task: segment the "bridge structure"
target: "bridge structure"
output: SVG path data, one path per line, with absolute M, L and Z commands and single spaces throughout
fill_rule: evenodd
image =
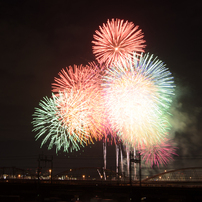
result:
M 89 167 L 71 168 L 52 176 L 52 181 L 50 175 L 45 176 L 41 172 L 39 181 L 37 168 L 33 174 L 30 170 L 11 167 L 0 167 L 0 184 L 1 188 L 0 193 L 0 200 L 8 201 L 16 196 L 16 201 L 24 200 L 28 201 L 32 199 L 36 201 L 44 201 L 48 198 L 60 197 L 60 201 L 76 201 L 77 198 L 82 201 L 88 201 L 92 200 L 97 202 L 105 199 L 108 201 L 131 201 L 131 197 L 135 201 L 146 199 L 146 201 L 180 201 L 178 202 L 187 201 L 202 201 L 202 167 L 191 167 L 178 169 L 166 170 L 163 172 L 150 176 L 143 175 L 141 178 L 141 184 L 138 175 L 136 180 L 130 181 L 129 177 L 128 177 L 109 169 L 104 170 L 102 167 Z M 104 177 L 101 177 L 104 171 L 107 177 L 105 181 Z M 98 177 L 91 176 L 94 172 Z
M 118 183 L 124 185 L 128 185 L 130 181 L 129 177 L 125 176 L 124 173 L 117 173 L 113 170 L 109 169 L 104 169 L 101 167 L 80 167 L 76 168 L 71 168 L 59 173 L 52 176 L 54 183 L 67 182 L 67 183 L 73 181 L 76 183 L 76 181 L 82 181 L 83 183 L 91 181 L 93 182 L 97 181 L 109 183 L 109 182 L 114 183 Z M 132 184 L 135 185 L 139 183 L 139 179 L 141 179 L 142 186 L 150 184 L 187 184 L 185 183 L 192 184 L 194 183 L 202 186 L 202 167 L 189 167 L 185 168 L 176 169 L 168 170 L 163 170 L 165 171 L 151 176 L 142 175 L 141 178 L 137 175 L 135 180 L 132 180 Z M 37 169 L 33 171 L 32 170 L 16 168 L 17 167 L 0 167 L 0 180 L 2 181 L 15 179 L 16 180 L 38 180 L 38 174 Z M 43 184 L 43 180 L 48 182 L 51 179 L 49 170 L 47 170 L 43 173 L 40 173 L 40 180 Z M 106 176 L 106 180 L 104 180 L 103 174 L 107 175 Z
M 169 170 L 164 170 L 164 172 L 161 172 L 157 174 L 150 176 L 142 175 L 144 176 L 140 176 L 136 175 L 135 181 L 133 177 L 132 184 L 133 185 L 139 185 L 140 181 L 138 180 L 141 179 L 141 182 L 142 186 L 155 185 L 155 186 L 159 184 L 159 185 L 164 186 L 162 185 L 177 186 L 194 185 L 201 186 L 202 188 L 202 167 L 188 167 L 186 168 L 175 169 Z M 58 174 L 56 178 L 58 178 L 62 180 L 89 180 L 99 180 L 103 182 L 106 181 L 106 183 L 118 183 L 122 185 L 128 185 L 131 183 L 129 177 L 121 173 L 117 173 L 112 170 L 108 169 L 105 170 L 101 168 L 97 167 L 85 167 L 81 168 L 76 168 L 67 170 Z M 87 169 L 89 171 L 92 173 L 99 173 L 99 177 L 93 178 L 92 179 L 90 175 L 85 175 Z M 106 180 L 103 179 L 103 177 L 102 173 L 106 173 Z
M 188 168 L 184 168 L 169 170 L 165 170 L 164 172 L 154 175 L 150 177 L 148 177 L 142 180 L 142 182 L 160 181 L 201 181 L 202 183 L 202 167 L 186 167 Z

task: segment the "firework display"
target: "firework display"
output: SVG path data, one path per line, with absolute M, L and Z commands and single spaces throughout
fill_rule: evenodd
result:
M 144 45 L 145 40 L 143 40 L 144 35 L 143 34 L 141 29 L 138 30 L 138 26 L 136 26 L 131 22 L 127 22 L 129 21 L 124 22 L 124 20 L 116 19 L 117 20 L 112 19 L 111 21 L 108 20 L 106 24 L 103 24 L 103 27 L 99 27 L 100 31 L 96 30 L 95 32 L 93 44 L 93 52 L 95 55 L 99 63 L 105 63 L 107 66 L 111 64 L 123 61 L 129 57 L 135 52 L 139 53 L 143 52 L 146 45 Z
M 37 132 L 36 139 L 43 138 L 41 147 L 49 141 L 48 150 L 56 146 L 56 152 L 62 149 L 65 152 L 70 152 L 98 140 L 109 141 L 120 144 L 120 142 L 128 148 L 134 148 L 140 152 L 146 164 L 150 164 L 151 166 L 165 164 L 172 160 L 172 155 L 176 155 L 175 151 L 177 147 L 173 147 L 167 139 L 171 128 L 169 121 L 170 114 L 169 112 L 175 87 L 172 74 L 163 62 L 149 53 L 144 53 L 145 43 L 143 32 L 134 23 L 118 19 L 112 19 L 95 31 L 92 49 L 98 64 L 94 62 L 83 65 L 78 65 L 70 66 L 60 71 L 52 84 L 52 98 L 45 97 L 39 104 L 40 108 L 35 108 L 32 123 L 34 127 L 33 131 Z
M 171 103 L 171 95 L 173 95 L 174 87 L 173 78 L 168 70 L 162 62 L 156 58 L 153 59 L 153 55 L 146 54 L 141 56 L 137 62 L 137 57 L 134 53 L 134 59 L 131 59 L 124 64 L 119 64 L 110 67 L 106 70 L 106 74 L 103 78 L 103 82 L 105 101 L 105 105 L 108 110 L 108 116 L 111 124 L 118 133 L 122 140 L 124 142 L 132 146 L 141 147 L 144 145 L 152 145 L 162 140 L 166 135 L 170 127 L 167 116 L 168 116 L 167 111 Z

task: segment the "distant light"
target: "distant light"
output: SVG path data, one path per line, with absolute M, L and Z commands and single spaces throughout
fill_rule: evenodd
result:
M 69 170 L 72 171 L 72 169 Z

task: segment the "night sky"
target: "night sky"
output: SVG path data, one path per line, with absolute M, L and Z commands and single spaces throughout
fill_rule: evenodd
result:
M 92 1 L 76 0 L 72 1 L 64 0 L 44 0 L 15 1 L 8 0 L 0 2 L 0 83 L 1 88 L 0 101 L 1 105 L 0 136 L 0 167 L 7 166 L 13 166 L 25 168 L 37 166 L 36 158 L 38 154 L 53 155 L 58 167 L 71 167 L 73 160 L 77 167 L 80 162 L 84 167 L 87 160 L 96 166 L 102 166 L 102 147 L 101 143 L 89 146 L 71 154 L 61 152 L 55 157 L 55 150 L 48 151 L 45 146 L 40 150 L 40 140 L 35 141 L 32 124 L 32 115 L 40 100 L 45 96 L 51 96 L 51 84 L 61 69 L 71 65 L 84 65 L 95 60 L 92 50 L 93 35 L 98 28 L 109 19 L 115 18 L 124 19 L 134 23 L 143 31 L 147 46 L 146 51 L 154 54 L 166 63 L 175 78 L 176 88 L 176 94 L 172 107 L 173 117 L 171 121 L 173 127 L 171 134 L 179 148 L 177 153 L 182 157 L 186 156 L 193 157 L 202 156 L 202 92 L 201 83 L 202 79 L 201 60 L 201 45 L 202 9 L 201 0 L 183 1 L 153 1 L 147 0 L 135 1 Z M 111 147 L 107 154 L 113 167 L 115 151 Z

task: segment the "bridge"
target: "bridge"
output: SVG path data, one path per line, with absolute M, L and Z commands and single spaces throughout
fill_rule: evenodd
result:
M 163 173 L 160 173 L 153 176 L 145 178 L 146 179 L 142 180 L 143 182 L 156 181 L 181 181 L 179 182 L 187 181 L 191 182 L 192 181 L 197 181 L 202 182 L 202 167 L 189 167 L 187 168 L 175 169 L 167 171 L 166 169 Z
M 95 183 L 96 181 L 109 184 L 109 183 L 114 184 L 118 183 L 127 186 L 130 181 L 129 177 L 124 175 L 123 173 L 117 173 L 113 170 L 109 169 L 104 169 L 100 167 L 84 167 L 72 168 L 56 174 L 51 177 L 52 171 L 46 170 L 38 176 L 38 171 L 27 170 L 14 167 L 0 167 L 0 179 L 3 183 L 6 179 L 8 183 L 10 181 L 19 180 L 17 182 L 30 180 L 35 181 L 39 178 L 41 183 L 45 182 L 46 183 L 50 182 L 51 178 L 55 183 L 70 183 L 73 181 L 78 181 L 78 183 Z M 142 175 L 141 180 L 142 186 L 150 184 L 157 184 L 161 185 L 172 184 L 176 186 L 181 184 L 184 186 L 185 184 L 190 185 L 194 184 L 202 187 L 202 167 L 189 167 L 185 168 L 168 170 L 164 170 L 164 172 L 159 173 L 155 175 L 151 176 Z M 132 183 L 134 186 L 139 183 L 139 176 L 137 175 L 135 179 L 136 180 L 132 179 Z M 104 173 L 106 176 L 106 181 L 103 177 Z
M 12 167 L 0 167 L 0 200 L 10 201 L 9 197 L 18 197 L 15 201 L 28 201 L 32 199 L 32 201 L 40 201 L 49 200 L 46 198 L 59 198 L 63 201 L 76 201 L 77 197 L 81 201 L 94 201 L 96 202 L 105 200 L 117 202 L 122 201 L 131 201 L 132 198 L 136 201 L 140 199 L 148 201 L 180 201 L 178 202 L 187 201 L 202 201 L 202 167 L 193 167 L 169 170 L 149 177 L 142 176 L 141 185 L 138 177 L 130 183 L 129 177 L 124 177 L 120 174 L 109 169 L 105 170 L 99 167 L 92 167 L 72 168 L 52 176 L 52 181 L 49 175 L 39 180 L 36 172 L 34 175 L 29 171 Z M 109 176 L 106 181 L 99 176 L 104 172 Z M 98 177 L 94 178 L 88 177 L 88 173 L 96 173 Z

